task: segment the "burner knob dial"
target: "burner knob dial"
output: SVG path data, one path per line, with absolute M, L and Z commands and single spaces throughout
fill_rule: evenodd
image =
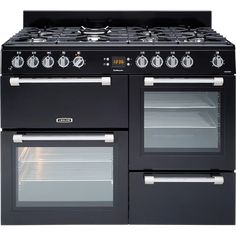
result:
M 73 61 L 74 66 L 78 68 L 81 68 L 84 64 L 85 62 L 83 57 L 81 56 L 76 56 Z
M 44 57 L 42 61 L 42 65 L 46 68 L 50 68 L 54 65 L 54 61 L 53 57 L 49 56 L 45 56 L 47 57 Z
M 59 66 L 63 68 L 67 67 L 68 66 L 70 61 L 69 62 L 69 58 L 65 56 L 61 56 L 58 61 Z
M 188 68 L 192 67 L 194 62 L 192 57 L 188 55 L 186 56 L 184 56 L 181 61 L 181 64 L 184 68 Z
M 178 59 L 173 55 L 168 57 L 167 56 L 166 65 L 170 68 L 175 68 L 178 64 Z
M 212 62 L 212 64 L 214 67 L 221 68 L 219 67 L 223 66 L 224 62 L 223 58 L 219 55 L 217 55 L 213 57 Z
M 12 60 L 12 66 L 15 68 L 20 68 L 24 65 L 24 61 L 23 57 L 22 57 L 18 55 L 19 56 L 15 56 Z
M 154 56 L 151 60 L 151 65 L 155 68 L 160 68 L 163 64 L 163 59 L 158 55 L 156 56 Z
M 141 55 L 143 56 L 138 56 L 136 60 L 136 65 L 140 68 L 145 68 L 148 64 L 148 60 L 145 56 Z
M 35 68 L 39 65 L 39 61 L 38 57 L 37 57 L 33 55 L 34 56 L 29 57 L 27 61 L 27 65 L 31 68 Z

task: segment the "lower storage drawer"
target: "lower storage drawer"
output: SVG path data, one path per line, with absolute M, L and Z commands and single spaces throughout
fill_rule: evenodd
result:
M 158 173 L 130 172 L 130 179 L 129 218 L 129 223 L 134 224 L 235 224 L 235 177 L 234 173 L 222 173 L 218 174 L 212 173 L 198 173 L 194 174 L 182 173 L 175 174 L 169 173 Z

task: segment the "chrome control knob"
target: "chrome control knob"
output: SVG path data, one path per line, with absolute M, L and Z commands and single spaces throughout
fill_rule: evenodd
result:
M 153 57 L 152 57 L 151 61 L 151 65 L 155 68 L 160 68 L 163 64 L 163 59 L 158 55 Z
M 63 68 L 67 67 L 68 66 L 70 62 L 68 57 L 64 56 L 61 56 L 58 61 L 58 65 Z
M 189 68 L 193 66 L 194 61 L 192 57 L 188 55 L 187 55 L 183 57 L 181 61 L 181 65 L 185 68 Z
M 178 64 L 178 59 L 173 55 L 168 57 L 167 56 L 166 65 L 170 68 L 175 68 Z
M 46 68 L 50 68 L 54 65 L 54 61 L 53 57 L 49 56 L 45 56 L 47 57 L 44 57 L 42 61 L 42 65 Z
M 219 67 L 223 66 L 224 62 L 223 58 L 219 55 L 217 55 L 213 57 L 212 61 L 212 65 L 217 68 L 221 68 Z
M 74 66 L 78 68 L 81 68 L 84 64 L 85 62 L 83 57 L 81 56 L 76 56 L 73 61 Z
M 18 55 L 19 56 L 15 56 L 12 60 L 12 66 L 15 68 L 20 68 L 24 65 L 24 61 L 23 57 L 22 57 Z
M 38 57 L 37 57 L 33 55 L 34 56 L 29 57 L 27 61 L 27 65 L 31 68 L 35 68 L 39 65 L 39 61 Z
M 145 56 L 141 55 L 143 56 L 138 56 L 136 60 L 136 63 L 137 67 L 141 68 L 145 68 L 148 64 L 148 60 Z

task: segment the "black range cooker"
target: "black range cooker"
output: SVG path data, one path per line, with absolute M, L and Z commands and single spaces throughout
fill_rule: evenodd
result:
M 216 224 L 235 224 L 235 216 L 235 46 L 211 27 L 211 12 L 133 12 L 104 12 L 24 11 L 24 28 L 7 41 L 2 47 L 1 105 L 2 121 L 2 224 Z

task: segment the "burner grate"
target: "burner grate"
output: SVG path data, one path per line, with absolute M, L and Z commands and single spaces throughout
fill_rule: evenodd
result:
M 207 27 L 194 28 L 186 27 L 154 27 L 150 28 L 146 27 L 111 27 L 107 26 L 103 28 L 89 28 L 82 26 L 78 27 L 63 27 L 41 28 L 29 27 L 22 30 L 8 41 L 8 44 L 32 44 L 36 45 L 57 44 L 69 44 L 84 43 L 93 44 L 100 43 L 135 44 L 194 44 L 227 44 L 228 42 L 224 37 L 212 29 Z

